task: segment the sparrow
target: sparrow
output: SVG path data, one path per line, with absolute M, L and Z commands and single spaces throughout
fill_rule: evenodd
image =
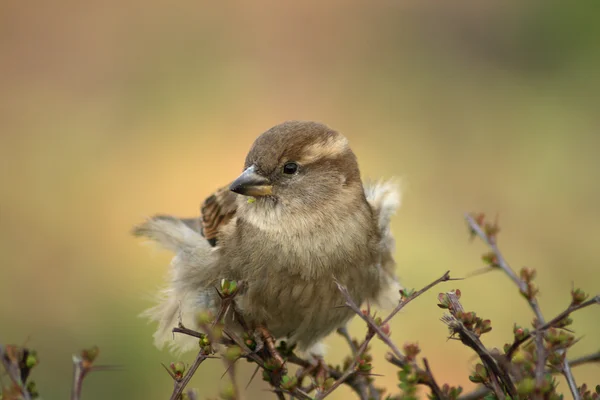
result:
M 319 348 L 322 339 L 351 320 L 354 312 L 343 306 L 345 301 L 336 285 L 335 280 L 346 286 L 355 303 L 391 307 L 399 301 L 401 287 L 395 274 L 394 249 L 395 243 L 390 228 L 390 220 L 400 203 L 400 190 L 394 180 L 363 184 L 356 157 L 344 135 L 319 122 L 288 121 L 270 128 L 256 139 L 247 155 L 241 175 L 206 199 L 202 205 L 200 218 L 180 218 L 158 214 L 133 228 L 134 235 L 146 237 L 174 252 L 168 285 L 159 297 L 158 304 L 143 314 L 159 324 L 154 337 L 158 348 L 168 343 L 174 350 L 185 351 L 197 347 L 197 340 L 179 334 L 174 340 L 171 330 L 179 324 L 197 328 L 195 315 L 203 309 L 216 314 L 221 306 L 217 290 L 223 278 L 243 282 L 243 289 L 235 297 L 237 311 L 250 329 L 265 328 L 277 339 L 284 339 L 305 351 Z M 239 327 L 232 317 L 226 324 Z

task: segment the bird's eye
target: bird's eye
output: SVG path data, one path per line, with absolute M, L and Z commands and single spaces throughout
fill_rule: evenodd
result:
M 294 162 L 289 162 L 285 164 L 283 168 L 283 173 L 291 175 L 296 173 L 298 169 L 298 164 L 297 164 Z

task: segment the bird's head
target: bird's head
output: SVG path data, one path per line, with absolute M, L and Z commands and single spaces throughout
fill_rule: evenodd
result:
M 255 197 L 258 202 L 276 202 L 295 208 L 319 207 L 319 205 L 338 201 L 346 195 L 352 198 L 363 192 L 357 160 L 343 135 L 322 124 L 313 122 L 291 121 L 276 126 L 265 132 L 256 139 L 246 158 L 244 172 L 230 185 L 230 190 L 238 194 Z

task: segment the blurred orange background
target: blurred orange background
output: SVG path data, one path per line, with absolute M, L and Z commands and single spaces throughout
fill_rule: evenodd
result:
M 397 241 L 398 272 L 406 287 L 420 288 L 450 269 L 457 278 L 482 267 L 483 244 L 469 243 L 463 213 L 469 210 L 501 215 L 500 246 L 515 269 L 525 266 L 537 268 L 543 311 L 551 317 L 567 306 L 572 283 L 595 294 L 599 283 L 600 125 L 600 45 L 596 3 L 524 2 L 317 1 L 291 2 L 180 2 L 127 0 L 96 2 L 55 1 L 32 4 L 10 0 L 0 3 L 0 160 L 2 173 L 0 203 L 0 343 L 26 344 L 38 350 L 41 362 L 32 375 L 45 399 L 67 398 L 71 380 L 71 354 L 95 344 L 101 348 L 100 363 L 122 365 L 123 371 L 93 373 L 84 384 L 84 399 L 157 399 L 169 396 L 173 383 L 160 365 L 179 358 L 152 347 L 153 326 L 138 317 L 164 279 L 171 254 L 149 250 L 128 234 L 131 226 L 151 214 L 197 215 L 199 203 L 213 190 L 237 176 L 253 139 L 269 127 L 288 119 L 319 120 L 346 134 L 357 155 L 365 178 L 400 176 L 406 183 L 403 207 L 392 222 Z M 495 272 L 446 285 L 425 294 L 394 319 L 392 329 L 395 342 L 418 341 L 439 381 L 467 385 L 474 354 L 448 337 L 435 301 L 438 291 L 460 287 L 466 307 L 491 320 L 494 328 L 483 340 L 488 347 L 499 347 L 511 340 L 513 321 L 527 326 L 533 315 L 506 276 Z M 574 329 L 582 339 L 571 352 L 573 358 L 599 349 L 600 321 L 596 308 L 576 313 Z M 220 361 L 203 363 L 191 385 L 201 389 L 201 398 L 216 396 L 227 383 Z M 385 347 L 378 341 L 374 344 L 376 383 L 398 393 L 395 368 L 384 361 Z M 349 352 L 341 339 L 332 334 L 328 361 L 339 362 Z M 577 383 L 597 384 L 598 366 L 576 367 Z M 271 398 L 258 378 L 248 389 L 246 399 Z M 354 319 L 350 331 L 360 338 L 365 334 L 364 324 Z M 253 370 L 245 365 L 239 377 L 244 385 Z M 347 399 L 350 391 L 341 388 L 332 398 Z M 180 357 L 191 363 L 193 354 Z

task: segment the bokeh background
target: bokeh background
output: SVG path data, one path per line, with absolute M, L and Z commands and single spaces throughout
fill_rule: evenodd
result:
M 483 244 L 469 242 L 462 215 L 469 210 L 501 215 L 501 246 L 512 265 L 538 268 L 542 308 L 548 316 L 566 307 L 572 282 L 590 292 L 599 291 L 600 121 L 600 32 L 596 2 L 424 2 L 420 1 L 184 2 L 130 0 L 95 2 L 63 0 L 29 3 L 10 0 L 0 2 L 0 342 L 28 345 L 38 350 L 41 361 L 33 377 L 45 399 L 67 398 L 71 379 L 71 354 L 96 343 L 101 348 L 100 362 L 124 366 L 124 371 L 93 373 L 84 384 L 84 399 L 165 399 L 173 386 L 161 365 L 178 358 L 152 347 L 153 326 L 138 317 L 165 276 L 171 255 L 144 247 L 128 233 L 132 225 L 157 212 L 196 216 L 199 204 L 214 189 L 236 177 L 254 137 L 273 125 L 288 119 L 320 120 L 345 133 L 357 154 L 365 177 L 402 177 L 406 183 L 404 204 L 392 223 L 397 243 L 398 272 L 406 286 L 420 288 L 450 269 L 454 276 L 464 276 L 482 266 Z M 467 385 L 473 354 L 458 343 L 447 340 L 432 290 L 397 316 L 391 329 L 396 342 L 419 341 L 439 381 Z M 494 330 L 485 338 L 486 345 L 500 347 L 512 337 L 512 322 L 527 324 L 532 315 L 505 275 L 493 273 L 444 286 L 461 288 L 465 305 L 493 321 Z M 600 324 L 597 310 L 587 309 L 576 315 L 574 329 L 582 338 L 572 357 L 599 350 Z M 192 383 L 205 397 L 216 396 L 227 383 L 220 361 L 203 364 Z M 383 361 L 384 346 L 375 343 L 377 383 L 397 393 L 395 369 Z M 349 351 L 335 334 L 329 340 L 329 361 L 338 362 Z M 576 368 L 577 383 L 597 384 L 598 366 Z M 250 387 L 247 398 L 259 399 L 271 397 L 258 378 Z M 363 337 L 366 328 L 354 320 L 351 333 Z M 243 383 L 252 373 L 246 368 L 240 374 Z M 345 388 L 333 398 L 349 398 Z

